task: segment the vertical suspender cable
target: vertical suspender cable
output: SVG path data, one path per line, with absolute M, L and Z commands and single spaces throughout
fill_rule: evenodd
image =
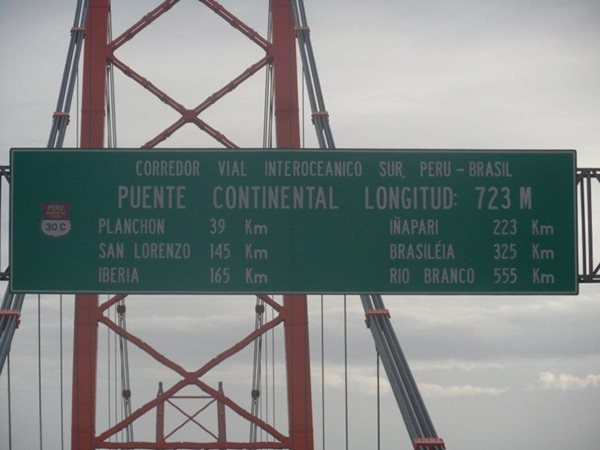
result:
M 322 421 L 322 450 L 325 450 L 326 427 L 325 414 L 325 372 L 324 349 L 324 321 L 323 294 L 321 294 L 320 299 L 321 337 L 321 403 L 322 409 L 321 413 Z
M 63 295 L 61 294 L 59 298 L 59 314 L 60 318 L 59 331 L 59 341 L 60 363 L 60 408 L 61 446 L 61 450 L 64 450 L 64 371 L 63 364 L 64 360 L 63 355 Z
M 348 450 L 349 448 L 349 428 L 348 405 L 348 358 L 347 335 L 347 297 L 348 296 L 344 295 L 344 359 L 344 381 L 345 403 L 345 449 Z
M 130 380 L 128 354 L 128 341 L 121 336 L 114 335 L 114 387 L 115 391 L 114 412 L 114 416 L 115 420 L 123 420 L 131 415 L 131 393 L 132 393 Z M 116 102 L 114 76 L 114 68 L 112 64 L 106 66 L 106 96 L 107 114 L 106 118 L 107 122 L 107 141 L 109 149 L 118 147 L 117 136 L 116 107 Z M 126 312 L 125 301 L 121 300 L 116 306 L 114 314 L 115 321 L 121 329 L 126 329 Z M 121 441 L 131 442 L 134 438 L 133 428 L 133 424 L 128 424 L 120 433 Z M 120 360 L 121 392 L 121 402 L 118 401 L 117 364 L 117 341 Z M 109 10 L 108 24 L 108 41 L 112 43 L 112 15 Z M 121 415 L 119 419 L 119 403 Z
M 80 88 L 79 73 L 78 70 L 75 76 L 76 80 L 76 142 L 75 147 L 79 147 L 80 143 L 80 112 L 79 114 L 80 108 L 79 109 L 80 99 Z
M 377 388 L 377 450 L 381 450 L 381 417 L 380 412 L 381 414 L 380 401 L 380 356 L 378 351 L 376 351 L 376 366 Z
M 8 414 L 8 446 L 9 450 L 12 450 L 12 415 L 11 392 L 11 381 L 10 358 L 10 354 L 7 357 L 7 382 Z
M 118 363 L 117 344 L 118 338 L 113 332 L 113 347 L 114 369 L 113 377 L 114 383 L 114 416 L 116 421 L 122 421 L 124 414 L 124 407 L 123 402 L 119 402 L 118 387 L 118 382 L 117 367 Z M 117 308 L 112 308 L 114 309 L 113 320 L 116 323 L 118 323 Z M 123 429 L 119 434 L 121 437 L 121 442 L 123 439 Z M 119 416 L 119 412 L 121 412 L 121 416 Z M 122 406 L 119 408 L 119 404 Z
M 264 397 L 265 423 L 269 423 L 270 418 L 269 409 L 269 366 L 268 362 L 269 352 L 269 341 L 268 336 L 265 336 L 264 343 L 264 360 L 265 372 L 264 376 L 265 384 L 264 390 L 265 394 Z M 267 441 L 269 439 L 269 435 L 265 433 Z M 265 313 L 265 321 L 268 320 Z M 261 434 L 265 431 L 261 429 Z
M 271 336 L 272 366 L 272 417 L 273 422 L 272 424 L 274 428 L 276 425 L 276 401 L 275 378 L 275 366 L 276 368 L 275 359 L 275 329 L 271 329 Z M 271 309 L 271 320 L 275 320 L 274 319 L 275 314 L 273 309 Z
M 118 373 L 117 368 L 119 364 L 118 357 L 120 353 L 117 343 L 119 339 L 115 333 L 113 333 L 113 365 L 114 369 L 113 376 L 113 381 L 114 385 L 113 390 L 113 397 L 114 401 L 113 406 L 113 414 L 117 423 L 123 420 L 124 412 L 124 404 L 121 397 L 119 395 Z M 118 324 L 117 308 L 114 308 L 113 321 Z M 123 442 L 123 429 L 119 433 L 119 441 Z M 120 368 L 121 366 L 121 372 L 123 369 L 123 363 L 121 360 Z M 108 311 L 107 313 L 110 318 L 110 314 Z M 123 389 L 122 382 L 121 384 L 121 389 Z
M 305 78 L 301 76 L 301 114 L 302 118 L 301 119 L 301 148 L 305 149 Z M 303 61 L 301 59 L 301 71 L 303 74 L 305 70 Z
M 111 378 L 112 374 L 111 369 L 111 331 L 107 326 L 106 330 L 107 344 L 107 410 L 108 428 L 112 427 L 112 412 L 111 395 L 112 395 Z M 115 415 L 115 421 L 118 419 Z M 112 440 L 112 437 L 108 440 Z
M 41 355 L 41 297 L 39 293 L 37 297 L 38 321 L 37 325 L 38 341 L 38 403 L 39 425 L 39 446 L 40 450 L 43 450 L 43 438 L 42 415 L 42 378 Z
M 131 415 L 132 411 L 132 399 L 131 382 L 129 370 L 128 347 L 126 339 L 120 336 L 117 338 L 115 335 L 115 346 L 118 339 L 121 374 L 121 385 L 122 389 L 121 394 L 121 420 L 123 420 Z M 121 300 L 117 305 L 115 315 L 115 320 L 118 320 L 118 326 L 125 330 L 127 329 L 126 318 L 126 308 L 125 301 Z M 126 437 L 126 441 L 130 442 L 134 440 L 134 435 L 133 424 L 130 423 L 122 432 Z M 115 351 L 115 359 L 116 357 L 116 349 Z M 115 382 L 115 390 L 116 388 L 116 380 Z M 116 369 L 116 360 L 115 367 Z
M 273 144 L 272 140 L 273 132 L 274 99 L 274 90 L 273 67 L 273 63 L 266 65 L 265 80 L 264 113 L 263 124 L 263 148 L 272 148 Z M 271 2 L 269 2 L 269 9 L 267 23 L 267 40 L 272 43 L 272 18 L 270 13 L 271 9 Z
M 260 417 L 260 406 L 261 378 L 262 350 L 262 342 L 263 336 L 261 335 L 254 340 L 253 353 L 253 368 L 251 394 L 251 414 L 256 417 Z M 256 297 L 255 310 L 255 330 L 257 330 L 264 324 L 264 313 L 265 309 L 264 302 L 258 297 Z M 259 429 L 254 422 L 250 423 L 249 438 L 249 442 L 257 442 Z

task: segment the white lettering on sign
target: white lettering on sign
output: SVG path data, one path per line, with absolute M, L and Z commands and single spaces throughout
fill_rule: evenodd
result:
M 389 269 L 389 280 L 390 284 L 400 284 L 405 285 L 410 283 L 410 272 L 409 268 L 403 267 L 394 267 Z
M 157 218 L 106 218 L 102 217 L 98 219 L 98 234 L 115 235 L 165 235 L 165 219 Z
M 452 167 L 450 161 L 420 161 L 419 166 L 420 177 L 448 177 L 452 175 Z
M 531 234 L 534 236 L 554 236 L 554 226 L 549 224 L 544 224 L 540 223 L 539 219 L 532 219 L 531 224 Z
M 245 243 L 245 252 L 244 252 L 246 260 L 268 260 L 268 250 L 263 248 L 254 248 L 252 243 Z
M 469 177 L 497 178 L 502 177 L 511 178 L 512 174 L 510 170 L 510 165 L 508 161 L 493 161 L 489 162 L 479 161 L 468 161 L 468 171 Z
M 220 160 L 218 162 L 219 176 L 246 177 L 247 175 L 244 161 L 236 161 Z
M 187 209 L 184 200 L 186 186 L 166 185 L 168 186 L 160 185 L 156 186 L 150 185 L 119 185 L 117 188 L 117 204 L 119 209 L 127 208 L 134 209 Z
M 474 268 L 466 267 L 468 268 L 460 267 L 453 267 L 449 268 L 424 268 L 423 272 L 424 284 L 473 284 L 475 281 L 475 272 Z
M 404 219 L 401 217 L 393 217 L 389 222 L 389 235 L 438 235 L 439 231 L 439 219 Z
M 369 210 L 451 210 L 455 205 L 455 199 L 456 195 L 451 187 L 445 186 L 421 186 L 417 187 L 403 186 L 378 186 L 373 189 L 369 187 L 364 187 L 364 209 Z
M 247 235 L 268 235 L 268 226 L 265 224 L 260 224 L 254 223 L 253 219 L 246 218 L 244 224 L 244 233 Z
M 264 162 L 264 174 L 268 177 L 361 177 L 363 172 L 362 162 L 358 161 L 332 161 L 314 160 L 310 161 L 268 160 Z
M 212 206 L 216 209 L 249 209 L 260 210 L 264 209 L 283 210 L 293 209 L 320 210 L 334 210 L 339 209 L 335 202 L 333 187 L 314 186 L 229 186 L 214 186 L 212 193 Z
M 117 283 L 128 284 L 137 284 L 140 282 L 137 267 L 112 267 L 100 266 L 98 269 L 98 282 L 102 284 L 113 284 Z
M 379 161 L 379 177 L 392 177 L 405 178 L 403 170 L 403 161 Z
M 554 274 L 541 272 L 541 269 L 536 267 L 532 269 L 532 284 L 542 284 L 551 285 L 555 283 L 555 278 Z
M 268 275 L 265 273 L 255 273 L 253 267 L 249 267 L 245 269 L 245 280 L 246 284 L 268 284 Z
M 135 162 L 135 172 L 137 176 L 146 177 L 165 177 L 169 176 L 190 177 L 196 177 L 200 175 L 200 161 L 188 161 L 172 160 L 168 161 L 162 160 L 139 160 Z
M 389 260 L 454 260 L 455 258 L 454 246 L 450 243 L 446 243 L 440 241 L 433 243 L 391 243 L 389 246 Z
M 173 242 L 175 243 L 159 242 L 149 242 L 137 243 L 137 242 L 133 244 L 133 254 L 135 259 L 142 259 L 165 260 L 163 259 L 175 260 L 190 259 L 191 255 L 191 244 L 187 243 Z
M 555 253 L 553 249 L 547 248 L 540 248 L 540 243 L 532 243 L 532 260 L 555 260 Z
M 100 242 L 98 248 L 99 252 L 98 255 L 100 259 L 124 259 L 124 243 L 120 242 L 114 243 Z

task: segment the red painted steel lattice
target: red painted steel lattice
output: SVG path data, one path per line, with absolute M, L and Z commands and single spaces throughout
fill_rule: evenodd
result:
M 100 305 L 97 295 L 76 295 L 75 307 L 72 430 L 72 448 L 79 450 L 102 448 L 194 449 L 281 448 L 313 450 L 312 414 L 306 295 L 285 295 L 282 306 L 267 296 L 261 296 L 262 300 L 275 311 L 275 317 L 194 371 L 188 371 L 133 334 L 122 328 L 107 316 L 108 309 L 125 299 L 127 295 L 117 295 Z M 270 3 L 274 38 L 269 42 L 214 0 L 198 0 L 263 50 L 265 55 L 194 108 L 186 108 L 117 57 L 115 52 L 177 4 L 179 0 L 165 0 L 109 44 L 106 39 L 110 0 L 90 0 L 86 29 L 83 79 L 81 148 L 102 148 L 104 132 L 106 66 L 111 64 L 177 112 L 181 117 L 142 146 L 149 149 L 162 142 L 187 123 L 192 123 L 227 148 L 237 147 L 232 141 L 199 117 L 203 112 L 264 67 L 272 63 L 274 71 L 276 132 L 278 147 L 299 148 L 299 131 L 295 33 L 289 0 L 274 0 Z M 202 381 L 201 377 L 222 362 L 243 349 L 264 333 L 282 323 L 285 329 L 288 394 L 289 433 L 285 434 L 250 413 L 219 390 Z M 140 407 L 124 420 L 97 435 L 95 427 L 96 401 L 96 371 L 99 322 L 180 376 L 180 380 Z M 163 408 L 185 386 L 196 386 L 208 396 L 266 432 L 274 442 L 228 442 L 220 435 L 212 442 L 169 442 L 157 438 L 157 442 L 110 442 L 111 438 L 152 409 Z M 219 413 L 219 421 L 225 421 L 222 409 Z

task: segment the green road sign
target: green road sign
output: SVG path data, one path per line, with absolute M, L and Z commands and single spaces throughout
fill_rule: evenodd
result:
M 83 293 L 356 293 L 577 294 L 575 151 L 486 151 L 370 150 L 305 151 L 193 150 L 54 150 L 14 149 L 11 154 L 11 287 L 14 292 Z

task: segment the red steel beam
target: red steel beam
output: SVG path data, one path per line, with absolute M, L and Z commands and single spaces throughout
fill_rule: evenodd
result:
M 233 27 L 249 38 L 251 40 L 266 51 L 269 45 L 268 41 L 261 36 L 253 29 L 244 23 L 215 0 L 198 0 L 226 21 Z
M 124 297 L 115 296 L 99 308 L 97 295 L 76 295 L 75 318 L 72 449 L 89 450 L 100 448 L 168 448 L 213 449 L 289 448 L 293 450 L 313 450 L 312 410 L 308 342 L 307 304 L 305 295 L 285 295 L 282 307 L 269 298 L 267 302 L 279 312 L 278 316 L 211 360 L 195 372 L 187 371 L 136 337 L 117 326 L 101 314 Z M 110 0 L 90 0 L 90 7 L 86 28 L 82 114 L 82 147 L 103 148 L 106 77 L 105 64 L 112 63 L 182 115 L 181 119 L 161 134 L 159 142 L 188 122 L 194 123 L 227 147 L 234 148 L 234 144 L 199 118 L 199 114 L 267 64 L 273 62 L 276 99 L 276 123 L 277 143 L 280 148 L 299 148 L 299 127 L 295 33 L 289 0 L 273 0 L 271 10 L 273 22 L 273 45 L 269 44 L 251 29 L 213 0 L 200 0 L 207 6 L 264 49 L 267 55 L 194 109 L 188 110 L 116 58 L 113 52 L 176 4 L 178 0 L 166 0 L 118 38 L 112 45 L 106 42 Z M 254 416 L 218 391 L 198 379 L 224 360 L 241 350 L 259 336 L 283 321 L 285 327 L 290 437 L 285 436 L 268 424 Z M 232 411 L 263 429 L 280 442 L 243 443 L 218 441 L 214 443 L 158 442 L 113 443 L 106 440 L 147 412 L 172 397 L 184 387 L 191 384 L 195 385 Z M 95 437 L 95 412 L 97 347 L 97 328 L 100 321 L 184 378 L 169 389 L 141 407 L 126 419 Z
M 123 294 L 117 294 L 119 295 L 115 295 L 105 302 L 101 304 L 99 308 L 99 312 L 102 313 L 104 312 L 112 306 L 127 298 L 127 295 Z
M 139 74 L 130 67 L 113 55 L 110 58 L 111 64 L 123 72 L 123 74 L 129 77 L 151 93 L 164 103 L 171 107 L 182 115 L 186 112 L 185 107 L 176 101 L 163 91 L 156 86 L 146 78 Z
M 113 426 L 98 436 L 98 441 L 104 445 L 106 440 L 132 423 L 140 417 L 173 396 L 183 388 L 191 384 L 195 384 L 202 390 L 223 403 L 241 416 L 254 423 L 280 441 L 288 439 L 272 427 L 254 416 L 229 399 L 197 379 L 202 376 L 226 359 L 240 351 L 261 335 L 278 325 L 283 320 L 281 316 L 276 317 L 255 330 L 239 342 L 218 355 L 194 372 L 189 372 L 163 355 L 140 339 L 116 325 L 113 321 L 106 317 L 100 317 L 99 320 L 120 336 L 132 343 L 165 366 L 170 368 L 184 378 L 163 393 L 139 408 L 128 417 Z M 99 444 L 98 448 L 102 448 Z
M 197 411 L 192 415 L 187 413 L 179 406 L 174 403 L 170 400 L 167 400 L 167 402 L 184 416 L 186 417 L 186 420 L 165 436 L 165 439 L 168 439 L 189 423 L 192 422 L 209 435 L 218 440 L 219 438 L 218 436 L 196 420 L 196 417 L 202 413 L 208 407 L 216 401 L 212 400 L 208 405 L 204 405 L 201 409 Z
M 255 424 L 280 442 L 286 444 L 286 448 L 294 449 L 291 445 L 291 440 L 279 432 L 272 426 L 252 414 L 224 395 L 207 384 L 196 378 L 193 382 L 194 384 L 204 391 L 208 393 L 243 418 L 249 422 Z
M 280 312 L 282 308 L 282 306 L 275 302 L 270 296 L 264 294 L 260 294 L 256 296 L 265 303 L 272 307 L 275 311 Z
M 128 72 L 123 72 L 165 102 L 182 115 L 179 119 L 144 145 L 143 148 L 152 148 L 168 138 L 175 132 L 187 123 L 191 122 L 195 124 L 203 131 L 227 148 L 237 148 L 238 146 L 225 136 L 202 120 L 197 116 L 235 89 L 241 84 L 269 63 L 271 58 L 266 56 L 245 70 L 238 76 L 210 96 L 192 110 L 187 110 L 169 97 L 146 79 L 137 74 L 120 61 L 118 67 L 123 71 L 125 67 Z
M 196 116 L 202 112 L 222 98 L 227 94 L 231 92 L 241 84 L 264 67 L 270 62 L 271 58 L 267 55 L 254 64 L 249 67 L 239 75 L 219 90 L 215 92 L 193 110 Z
M 167 439 L 173 435 L 187 424 L 191 422 L 193 423 L 203 430 L 217 441 L 219 437 L 195 419 L 204 411 L 212 404 L 217 400 L 213 399 L 208 403 L 191 415 L 186 412 L 179 406 L 170 400 L 166 400 L 170 405 L 184 416 L 187 419 L 164 437 Z
M 192 119 L 192 122 L 196 124 L 199 128 L 212 137 L 224 146 L 229 149 L 239 148 L 238 146 L 217 130 L 209 125 L 204 121 L 197 117 Z
M 310 369 L 307 303 L 307 295 L 284 295 L 283 306 L 286 354 L 289 424 L 290 446 L 291 450 L 314 450 L 314 445 Z M 278 148 L 293 149 L 300 147 L 300 137 L 297 76 L 295 26 L 292 14 L 290 0 L 273 0 L 271 9 L 272 13 L 273 35 L 272 51 L 274 70 L 276 137 Z
M 172 8 L 180 0 L 166 0 L 124 32 L 110 44 L 111 51 L 114 51 L 131 39 L 166 12 Z
M 95 450 L 96 390 L 98 324 L 98 295 L 75 295 L 74 324 L 72 406 L 71 449 L 76 450 Z M 104 143 L 106 72 L 108 49 L 107 40 L 108 30 L 109 0 L 90 0 L 85 34 L 82 93 L 81 148 L 102 148 Z
M 285 449 L 289 448 L 287 443 L 275 442 L 256 442 L 252 443 L 244 442 L 209 442 L 205 443 L 187 442 L 180 442 L 158 443 L 138 441 L 134 442 L 104 442 L 96 448 L 113 449 L 155 449 L 159 450 L 164 449 L 195 449 L 200 450 L 219 449 L 223 450 L 232 449 Z
M 234 90 L 241 84 L 269 63 L 272 59 L 268 55 L 262 58 L 220 89 L 211 95 L 196 107 L 190 111 L 151 82 L 113 55 L 110 55 L 110 62 L 123 73 L 180 114 L 180 118 L 152 139 L 142 146 L 145 148 L 152 148 L 169 137 L 187 123 L 194 123 L 201 129 L 227 148 L 238 148 L 235 144 L 225 136 L 202 120 L 197 116 L 226 95 Z

